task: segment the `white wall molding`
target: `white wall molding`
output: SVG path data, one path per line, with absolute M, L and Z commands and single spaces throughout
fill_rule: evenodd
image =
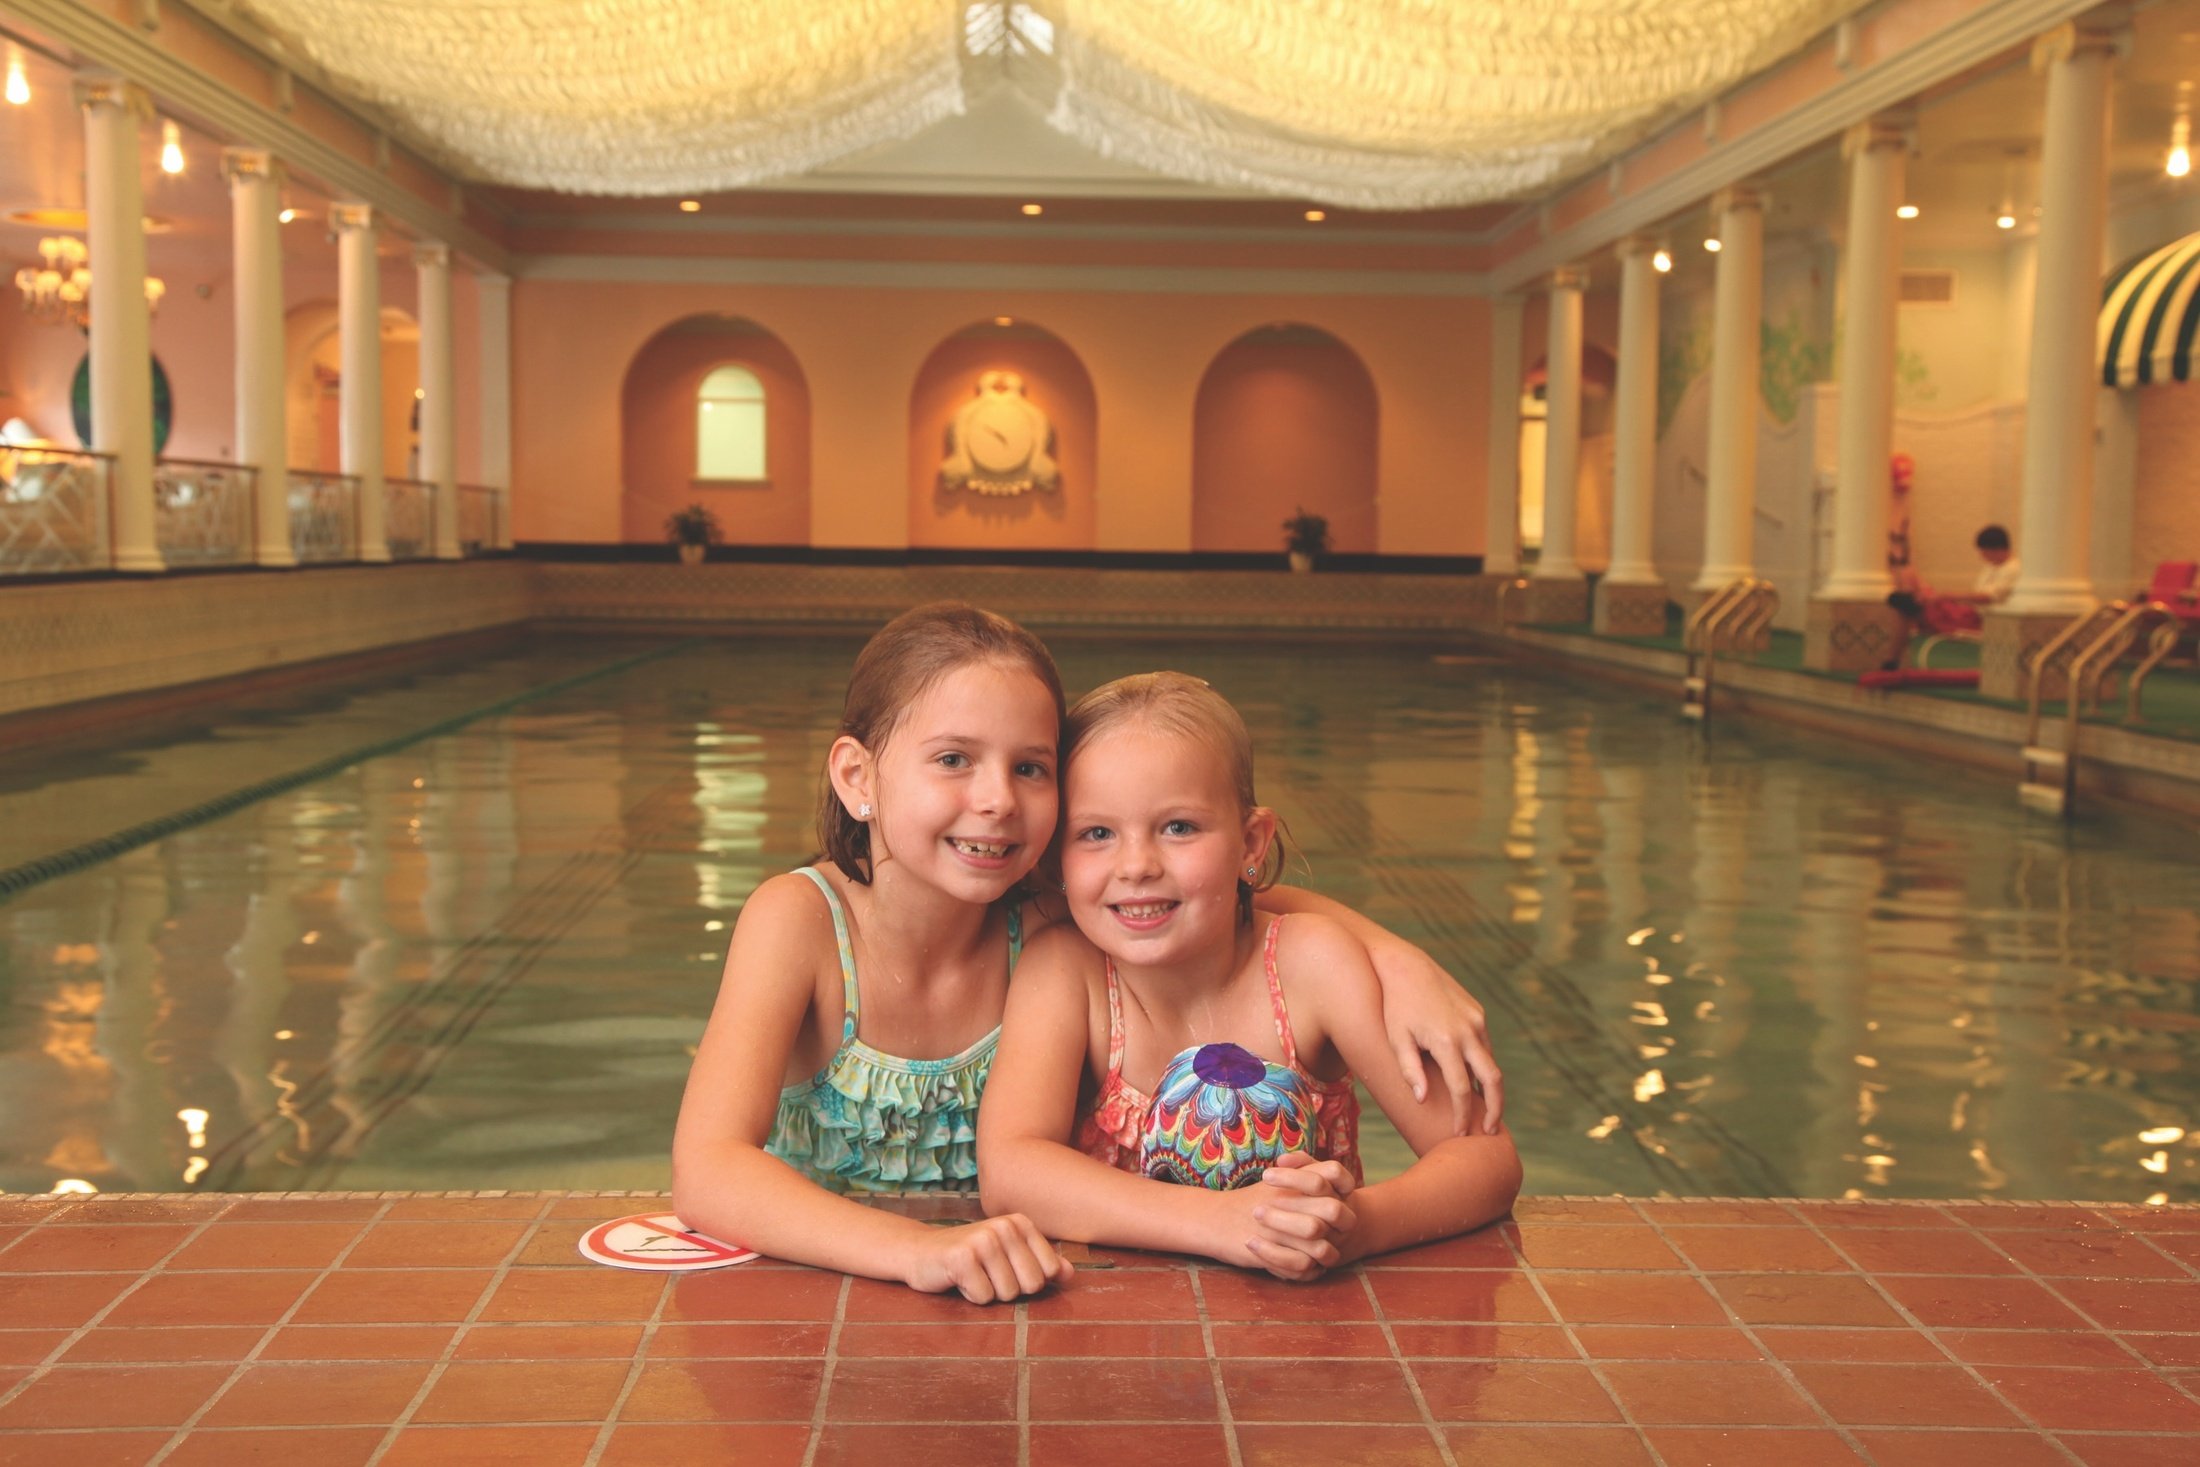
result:
M 1849 74 L 1815 98 L 1717 148 L 1633 196 L 1607 206 L 1488 272 L 1492 290 L 1519 289 L 1557 266 L 1600 251 L 1631 232 L 1658 229 L 1674 216 L 1702 203 L 1720 188 L 1744 181 L 1878 113 L 1908 102 L 1934 83 L 2007 52 L 2027 47 L 2036 36 L 2097 6 L 2099 0 L 2001 0 L 1976 11 L 1888 60 Z M 1645 141 L 1630 157 L 1649 151 L 1671 133 L 1670 128 Z M 1561 186 L 1567 192 L 1580 183 L 1578 177 Z
M 521 257 L 517 278 L 530 281 L 987 291 L 1042 290 L 1076 292 L 1154 294 L 1471 297 L 1491 293 L 1489 278 L 1478 272 L 1025 265 L 1014 264 L 807 260 L 560 254 Z
M 298 172 L 315 178 L 337 196 L 364 200 L 420 236 L 447 241 L 470 261 L 504 274 L 511 271 L 511 255 L 503 246 L 445 210 L 404 189 L 368 161 L 354 159 L 293 121 L 291 115 L 259 105 L 166 50 L 154 34 L 124 26 L 76 0 L 0 0 L 0 11 L 17 15 L 46 35 L 71 47 L 85 62 L 109 69 L 147 88 L 166 105 L 214 130 L 224 144 L 270 150 Z M 329 104 L 357 120 L 371 136 L 379 126 L 340 96 L 326 95 Z M 262 55 L 257 58 L 274 74 L 282 63 Z
M 1034 239 L 1107 242 L 1320 245 L 1469 248 L 1491 244 L 1509 233 L 1519 220 L 1512 214 L 1485 230 L 1379 230 L 1312 222 L 1293 227 L 1243 226 L 1058 224 L 1042 220 L 964 221 L 851 220 L 822 217 L 720 217 L 678 214 L 652 216 L 529 213 L 512 215 L 507 222 L 519 230 L 542 229 L 646 235 L 896 237 L 1021 241 Z

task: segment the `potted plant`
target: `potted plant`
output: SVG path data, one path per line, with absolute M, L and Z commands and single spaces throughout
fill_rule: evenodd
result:
M 708 546 L 722 540 L 721 527 L 710 509 L 698 502 L 671 514 L 664 523 L 667 540 L 677 546 L 682 564 L 698 564 L 704 559 Z
M 1311 571 L 1318 556 L 1326 553 L 1329 547 L 1328 521 L 1325 517 L 1307 512 L 1301 506 L 1294 515 L 1283 522 L 1290 565 L 1294 573 Z

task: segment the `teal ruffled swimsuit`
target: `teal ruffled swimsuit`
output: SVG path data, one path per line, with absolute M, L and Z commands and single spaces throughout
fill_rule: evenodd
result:
M 819 888 L 830 907 L 843 980 L 844 1018 L 841 1042 L 823 1069 L 809 1080 L 783 1088 L 767 1150 L 834 1191 L 976 1191 L 975 1140 L 978 1103 L 999 1041 L 999 1026 L 961 1052 L 939 1060 L 913 1060 L 886 1054 L 858 1040 L 858 982 L 845 910 L 831 882 L 816 868 L 800 868 Z M 1013 904 L 1007 910 L 1011 973 L 1022 949 L 1020 912 Z

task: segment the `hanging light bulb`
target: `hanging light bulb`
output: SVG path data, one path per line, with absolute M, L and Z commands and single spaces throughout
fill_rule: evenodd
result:
M 2165 173 L 2172 178 L 2185 178 L 2191 170 L 2190 146 L 2190 119 L 2187 113 L 2180 111 L 2173 123 L 2171 146 L 2165 162 Z
M 162 145 L 160 157 L 160 165 L 163 172 L 170 175 L 181 175 L 185 170 L 185 162 L 180 139 L 180 129 L 174 120 L 165 120 L 162 125 Z
M 20 106 L 28 103 L 31 95 L 24 69 L 21 54 L 11 50 L 7 66 L 4 96 L 8 103 Z
M 1722 241 L 1716 237 L 1707 237 L 1703 243 L 1705 250 L 1712 253 L 1718 253 L 1722 248 Z
M 1654 270 L 1661 274 L 1670 272 L 1673 267 L 1673 261 L 1670 252 L 1663 248 L 1659 248 L 1653 253 L 1652 262 Z
M 1897 207 L 1896 214 L 1897 218 L 1903 220 L 1913 220 L 1919 217 L 1921 211 L 1918 205 L 1906 203 Z

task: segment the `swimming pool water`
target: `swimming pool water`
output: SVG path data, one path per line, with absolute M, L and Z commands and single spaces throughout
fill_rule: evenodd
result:
M 2010 783 L 1773 727 L 1690 729 L 1671 704 L 1476 658 L 1372 647 L 1066 638 L 1054 644 L 1071 689 L 1162 664 L 1204 675 L 1239 703 L 1255 735 L 1263 797 L 1280 810 L 1310 883 L 1422 942 L 1489 1006 L 1530 1192 L 2200 1200 L 2200 846 L 2167 822 L 2106 815 L 2069 828 L 2019 811 Z M 809 856 L 817 774 L 856 641 L 775 634 L 671 644 L 538 638 L 483 657 L 205 713 L 152 739 L 0 759 L 0 869 L 256 786 L 273 793 L 0 899 L 0 1190 L 385 1188 L 662 1187 L 681 1086 L 744 892 Z M 1402 1164 L 1401 1143 L 1376 1125 L 1370 1170 Z M 410 735 L 487 706 L 502 709 L 425 738 Z

